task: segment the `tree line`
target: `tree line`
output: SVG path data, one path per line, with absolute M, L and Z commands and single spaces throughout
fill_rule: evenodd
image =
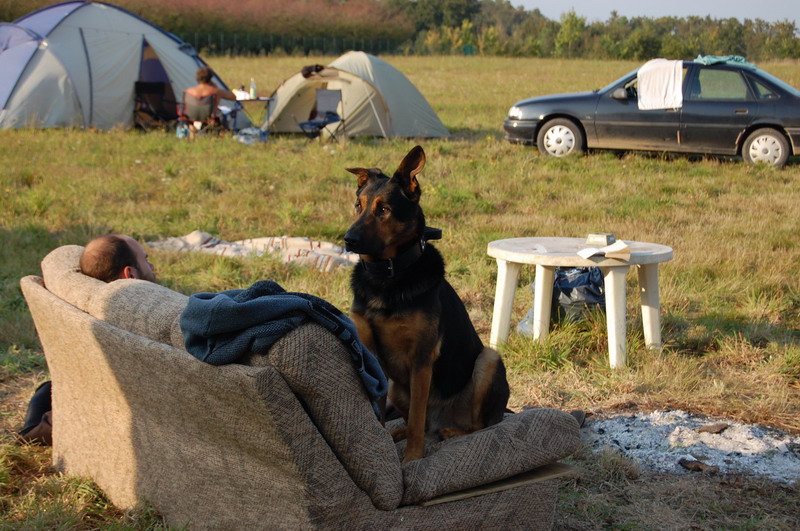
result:
M 531 11 L 512 6 L 509 0 L 294 0 L 239 0 L 234 4 L 221 0 L 116 0 L 117 4 L 184 38 L 206 53 L 338 53 L 354 43 L 373 43 L 369 51 L 382 53 L 425 54 L 467 54 L 602 59 L 625 59 L 644 60 L 655 57 L 690 59 L 698 55 L 742 55 L 753 61 L 771 59 L 800 58 L 800 40 L 795 20 L 769 22 L 759 18 L 740 20 L 729 17 L 623 17 L 612 11 L 605 21 L 590 21 L 573 10 L 567 11 L 557 20 L 548 19 L 537 8 Z M 50 4 L 45 0 L 2 0 L 0 4 L 0 20 L 11 21 L 36 8 Z
M 800 40 L 795 21 L 768 22 L 759 18 L 741 21 L 731 17 L 623 17 L 612 11 L 607 20 L 589 22 L 573 10 L 563 13 L 558 21 L 548 19 L 537 9 L 530 11 L 514 6 L 507 0 L 387 0 L 393 14 L 402 13 L 414 23 L 414 35 L 405 46 L 409 53 L 477 53 L 483 55 L 526 56 L 600 59 L 633 59 L 644 60 L 656 57 L 676 59 L 691 59 L 699 55 L 742 55 L 753 61 L 780 58 L 800 58 Z

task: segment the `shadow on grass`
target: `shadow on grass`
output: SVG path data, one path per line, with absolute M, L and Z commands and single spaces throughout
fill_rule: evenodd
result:
M 788 327 L 771 323 L 764 319 L 756 320 L 746 316 L 733 316 L 716 312 L 696 316 L 691 319 L 674 315 L 666 315 L 662 318 L 663 338 L 678 352 L 689 355 L 699 356 L 720 350 L 721 345 L 730 342 L 743 342 L 756 349 L 767 349 L 771 343 L 783 347 L 797 347 L 800 343 L 800 333 Z
M 591 154 L 612 153 L 619 159 L 623 159 L 627 156 L 636 156 L 650 160 L 661 160 L 666 161 L 685 160 L 694 163 L 698 163 L 704 161 L 714 161 L 719 163 L 732 164 L 746 164 L 740 156 L 733 156 L 705 154 L 670 152 L 632 151 L 616 150 L 591 149 L 587 151 Z M 790 167 L 800 165 L 800 156 L 790 156 L 786 163 L 786 167 Z

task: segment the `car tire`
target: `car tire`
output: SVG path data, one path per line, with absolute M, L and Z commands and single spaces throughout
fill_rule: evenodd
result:
M 556 157 L 564 157 L 582 153 L 584 148 L 584 141 L 583 134 L 580 128 L 576 123 L 569 119 L 557 118 L 546 122 L 541 128 L 537 136 L 537 146 L 540 153 Z
M 783 167 L 786 163 L 789 156 L 789 145 L 784 135 L 780 132 L 771 128 L 762 128 L 756 130 L 747 137 L 742 147 L 742 158 L 747 163 L 766 163 L 776 167 Z

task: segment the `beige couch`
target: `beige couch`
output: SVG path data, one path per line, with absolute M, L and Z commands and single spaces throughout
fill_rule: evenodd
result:
M 494 427 L 462 437 L 428 445 L 425 458 L 401 466 L 400 451 L 375 416 L 350 361 L 350 353 L 330 332 L 315 324 L 304 325 L 279 340 L 265 356 L 250 356 L 248 363 L 211 367 L 185 352 L 178 319 L 188 297 L 158 285 L 138 280 L 122 280 L 107 284 L 80 274 L 77 265 L 82 246 L 64 246 L 53 251 L 42 262 L 43 279 L 29 275 L 20 281 L 39 335 L 53 382 L 53 460 L 57 468 L 67 474 L 91 477 L 117 506 L 127 509 L 146 499 L 172 524 L 196 529 L 518 529 L 550 528 L 553 520 L 557 486 L 564 467 L 552 464 L 574 452 L 580 440 L 577 422 L 569 415 L 553 409 L 533 409 L 510 417 Z

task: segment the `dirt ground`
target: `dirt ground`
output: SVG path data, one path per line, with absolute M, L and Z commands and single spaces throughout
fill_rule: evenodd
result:
M 1 377 L 0 382 L 0 403 L 2 407 L 0 411 L 0 435 L 7 436 L 12 436 L 22 428 L 28 403 L 37 387 L 46 377 L 39 373 L 32 374 L 18 375 L 14 377 Z

